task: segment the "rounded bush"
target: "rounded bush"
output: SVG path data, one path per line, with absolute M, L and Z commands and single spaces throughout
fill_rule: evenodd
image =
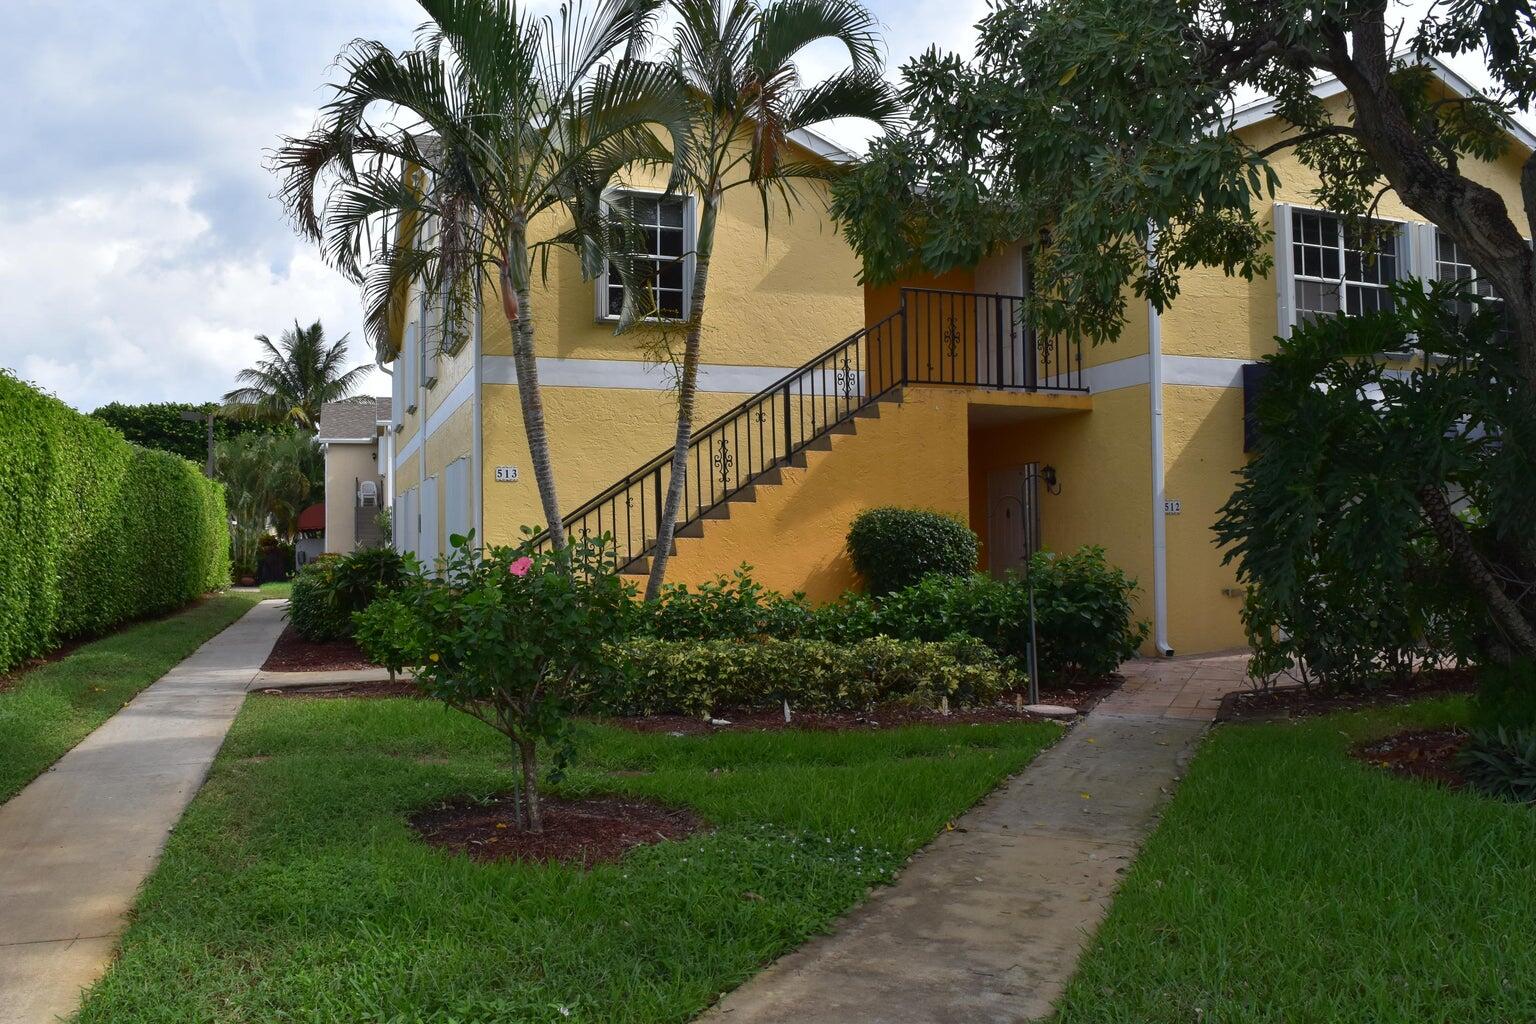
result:
M 343 555 L 327 554 L 308 563 L 294 579 L 289 602 L 288 616 L 298 633 L 306 639 L 316 641 L 342 639 L 353 636 L 353 614 L 364 610 L 380 596 L 398 591 L 410 574 L 410 568 L 404 556 L 390 548 L 366 548 Z
M 854 519 L 847 536 L 847 548 L 854 566 L 872 594 L 884 594 L 916 583 L 930 574 L 958 576 L 975 572 L 979 558 L 979 541 L 966 524 L 951 516 L 930 510 L 880 507 L 864 511 Z

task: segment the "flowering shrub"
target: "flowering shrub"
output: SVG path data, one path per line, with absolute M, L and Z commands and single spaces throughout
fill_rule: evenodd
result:
M 490 725 L 511 740 L 521 766 L 518 786 L 520 823 L 530 831 L 542 831 L 537 785 L 537 744 L 542 741 L 556 745 L 561 763 L 568 752 L 568 717 L 587 687 L 606 676 L 603 645 L 619 636 L 631 607 L 630 590 L 616 575 L 611 550 L 603 538 L 577 540 L 561 551 L 529 551 L 529 545 L 479 550 L 471 535 L 451 537 L 452 550 L 437 574 L 414 572 L 398 592 L 375 602 L 355 618 L 357 641 L 372 660 L 393 670 L 415 669 L 417 683 L 427 694 Z

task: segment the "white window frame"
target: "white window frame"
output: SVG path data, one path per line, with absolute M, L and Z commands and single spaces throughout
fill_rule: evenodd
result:
M 669 196 L 683 201 L 683 257 L 682 316 L 675 318 L 654 316 L 645 318 L 645 322 L 662 323 L 684 323 L 690 315 L 696 256 L 697 202 L 694 194 L 674 192 Z M 608 311 L 608 294 L 610 282 L 608 270 L 609 263 L 605 258 L 602 270 L 596 280 L 594 295 L 594 315 L 599 322 L 618 322 L 619 316 Z M 604 195 L 605 209 L 624 196 L 669 197 L 665 189 L 626 187 L 609 189 Z
M 1278 333 L 1288 339 L 1298 322 L 1295 292 L 1298 274 L 1294 259 L 1293 214 L 1299 212 L 1333 217 L 1345 222 L 1347 216 L 1323 208 L 1277 202 L 1273 207 L 1273 223 L 1277 288 Z M 1396 226 L 1398 243 L 1397 260 L 1397 280 L 1416 278 L 1423 280 L 1434 277 L 1433 238 L 1426 245 L 1423 228 L 1433 225 L 1421 225 L 1398 218 L 1376 216 L 1369 219 L 1377 223 Z M 1339 286 L 1345 286 L 1343 275 L 1346 264 L 1341 250 Z M 1346 297 L 1341 293 L 1339 315 L 1348 315 Z

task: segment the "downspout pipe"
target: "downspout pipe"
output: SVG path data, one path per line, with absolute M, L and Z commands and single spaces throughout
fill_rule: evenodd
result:
M 483 298 L 477 277 L 475 291 L 475 310 L 472 343 L 472 392 L 471 485 L 472 525 L 477 543 L 482 549 L 488 545 L 484 529 L 484 482 L 485 478 L 483 462 Z
M 1148 331 L 1149 404 L 1151 487 L 1151 501 L 1153 565 L 1154 645 L 1159 654 L 1166 657 L 1175 654 L 1168 639 L 1167 566 L 1163 401 L 1163 379 L 1160 313 L 1149 296 L 1147 301 Z M 1153 225 L 1149 230 L 1147 246 L 1148 263 L 1155 265 L 1155 251 L 1158 233 Z

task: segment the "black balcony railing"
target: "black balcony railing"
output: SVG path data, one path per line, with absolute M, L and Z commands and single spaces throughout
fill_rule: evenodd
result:
M 855 333 L 694 432 L 688 453 L 677 531 L 708 516 L 764 475 L 793 463 L 804 450 L 869 406 L 905 384 L 934 384 L 1024 390 L 1083 391 L 1080 344 L 1065 345 L 1041 337 L 1019 323 L 1024 297 L 902 288 L 900 307 L 891 315 Z M 570 536 L 612 536 L 618 565 L 628 567 L 651 552 L 671 476 L 672 452 L 662 452 L 563 518 Z M 548 545 L 546 532 L 535 543 Z

